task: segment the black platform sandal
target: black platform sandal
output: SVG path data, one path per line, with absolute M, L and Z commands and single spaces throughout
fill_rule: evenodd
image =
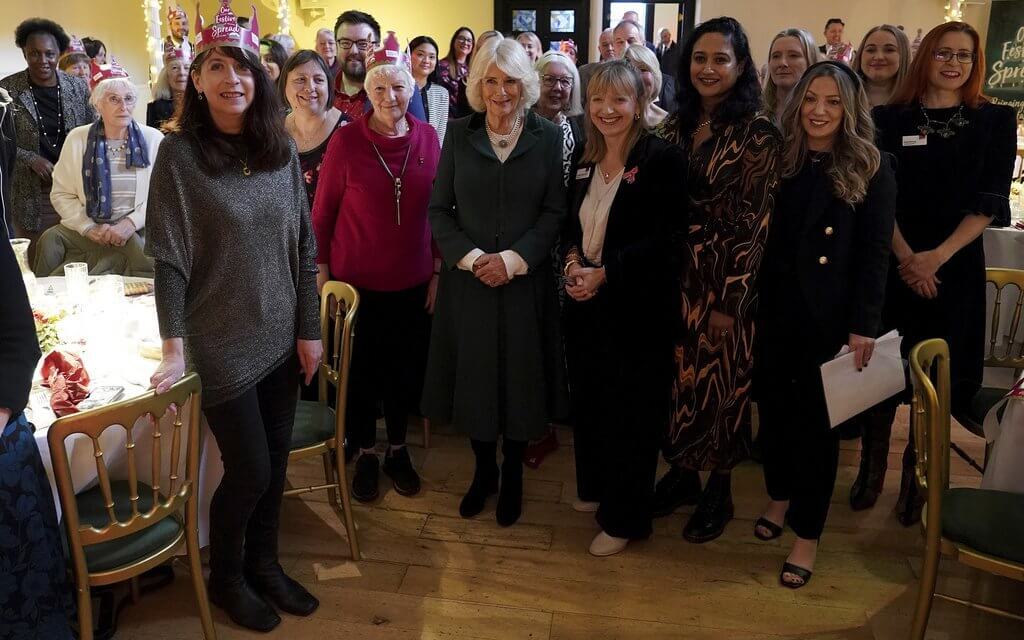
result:
M 812 577 L 812 571 L 803 568 L 788 562 L 784 563 L 782 571 L 779 576 L 779 580 L 781 585 L 791 589 L 798 589 L 807 585 Z M 788 573 L 792 574 L 803 581 L 799 583 L 791 582 L 787 581 L 784 576 Z
M 754 536 L 758 539 L 764 541 L 770 541 L 781 537 L 784 531 L 784 525 L 779 525 L 771 521 L 764 517 L 760 517 L 755 523 L 754 528 Z M 758 530 L 762 527 L 770 532 L 770 535 L 765 536 Z

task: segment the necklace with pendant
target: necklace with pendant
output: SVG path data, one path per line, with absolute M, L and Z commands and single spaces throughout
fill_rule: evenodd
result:
M 506 149 L 511 145 L 511 141 L 515 138 L 522 123 L 523 118 L 521 114 L 517 116 L 509 133 L 502 135 L 493 131 L 485 119 L 485 125 L 488 136 L 492 143 L 502 149 Z
M 247 177 L 251 175 L 251 170 L 248 166 L 247 161 L 247 156 L 239 159 L 239 161 L 242 166 L 242 174 Z
M 918 127 L 919 131 L 922 136 L 926 136 L 934 133 L 942 138 L 949 138 L 953 136 L 957 133 L 956 129 L 960 129 L 967 125 L 969 121 L 963 116 L 963 104 L 961 103 L 955 113 L 945 122 L 931 119 L 923 103 L 919 102 L 920 110 L 925 120 L 924 124 Z

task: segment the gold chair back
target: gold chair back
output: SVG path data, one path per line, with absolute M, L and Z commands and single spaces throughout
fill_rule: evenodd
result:
M 82 546 L 112 541 L 137 532 L 179 512 L 184 505 L 191 509 L 197 509 L 196 500 L 190 500 L 195 494 L 198 480 L 201 383 L 198 374 L 190 374 L 173 386 L 168 392 L 158 395 L 154 392 L 96 409 L 60 418 L 50 427 L 47 436 L 57 486 L 73 552 Z M 108 521 L 101 529 L 80 524 L 65 440 L 74 436 L 89 438 L 92 443 L 99 485 L 105 502 Z M 106 430 L 116 426 L 124 428 L 126 435 L 125 450 L 130 494 L 131 516 L 122 522 L 117 519 L 109 474 L 100 438 Z M 136 459 L 136 431 L 139 418 L 147 418 L 152 426 L 151 483 L 153 495 L 152 506 L 145 514 L 139 511 L 139 463 Z M 170 454 L 168 469 L 163 469 L 163 442 L 169 438 Z M 169 412 L 174 413 L 172 425 L 165 427 L 160 420 Z M 184 477 L 181 472 L 181 447 L 186 449 Z M 185 427 L 182 413 L 188 411 L 188 419 Z
M 913 393 L 911 420 L 917 454 L 916 474 L 918 483 L 928 494 L 929 516 L 934 502 L 936 506 L 942 501 L 930 498 L 941 498 L 941 493 L 948 488 L 949 476 L 950 426 L 951 422 L 950 399 L 949 351 L 946 342 L 940 339 L 930 339 L 915 345 L 909 355 Z
M 1020 333 L 1022 316 L 1024 316 L 1024 270 L 1000 268 L 986 268 L 986 281 L 995 287 L 994 303 L 990 323 L 989 349 L 985 357 L 985 366 L 1008 368 L 1016 370 L 1024 369 L 1024 337 Z M 1001 322 L 1004 312 L 1012 314 L 1010 318 L 1008 342 L 1004 345 L 1001 327 Z M 1016 289 L 1016 297 L 1011 306 L 1005 298 L 1011 295 L 1007 289 L 1008 285 Z M 1008 307 L 1004 310 L 1004 301 Z
M 323 405 L 328 403 L 328 383 L 334 386 L 336 393 L 336 411 L 340 425 L 339 437 L 344 437 L 344 422 L 352 345 L 359 304 L 359 295 L 355 288 L 347 283 L 336 281 L 330 281 L 324 284 L 321 294 L 321 334 L 327 342 L 323 351 L 319 380 L 319 400 Z

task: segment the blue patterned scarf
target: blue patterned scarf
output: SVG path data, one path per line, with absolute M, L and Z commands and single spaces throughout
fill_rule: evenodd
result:
M 111 170 L 107 155 L 107 145 L 102 120 L 97 120 L 89 129 L 86 148 L 82 166 L 84 191 L 86 198 L 86 214 L 95 222 L 107 222 L 112 216 L 111 189 Z M 131 167 L 144 168 L 150 165 L 145 138 L 138 124 L 133 120 L 128 128 L 126 166 Z

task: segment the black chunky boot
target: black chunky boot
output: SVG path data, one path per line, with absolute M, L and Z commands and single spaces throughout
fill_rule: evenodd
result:
M 666 474 L 657 482 L 655 490 L 652 516 L 657 518 L 669 515 L 682 505 L 695 505 L 699 503 L 702 493 L 700 478 L 698 472 L 680 467 L 672 466 Z
M 503 461 L 501 469 L 501 484 L 496 513 L 496 520 L 499 525 L 505 527 L 515 524 L 521 515 L 522 511 L 523 479 L 523 456 L 528 442 L 503 439 Z
M 471 444 L 476 460 L 473 480 L 466 494 L 460 504 L 460 515 L 464 518 L 471 518 L 483 511 L 487 498 L 498 491 L 499 471 L 495 458 L 497 449 L 497 442 L 486 442 L 470 439 Z
M 683 537 L 693 543 L 704 543 L 715 539 L 723 533 L 726 525 L 734 516 L 734 507 L 731 494 L 731 473 L 720 473 L 716 471 L 711 473 L 697 508 L 685 526 L 683 532 Z
M 866 510 L 874 506 L 884 487 L 892 426 L 896 409 L 896 403 L 886 403 L 870 409 L 856 418 L 863 426 L 861 457 L 859 471 L 850 491 L 849 500 L 851 507 L 854 511 Z
M 242 576 L 229 579 L 218 579 L 212 574 L 208 584 L 208 595 L 210 602 L 224 611 L 232 621 L 242 627 L 261 632 L 269 632 L 280 624 L 281 619 L 272 607 L 259 596 Z
M 313 613 L 319 606 L 319 600 L 311 594 L 298 582 L 286 575 L 279 563 L 275 563 L 270 565 L 246 570 L 246 579 L 255 591 L 279 609 L 287 613 L 298 616 L 307 616 Z

